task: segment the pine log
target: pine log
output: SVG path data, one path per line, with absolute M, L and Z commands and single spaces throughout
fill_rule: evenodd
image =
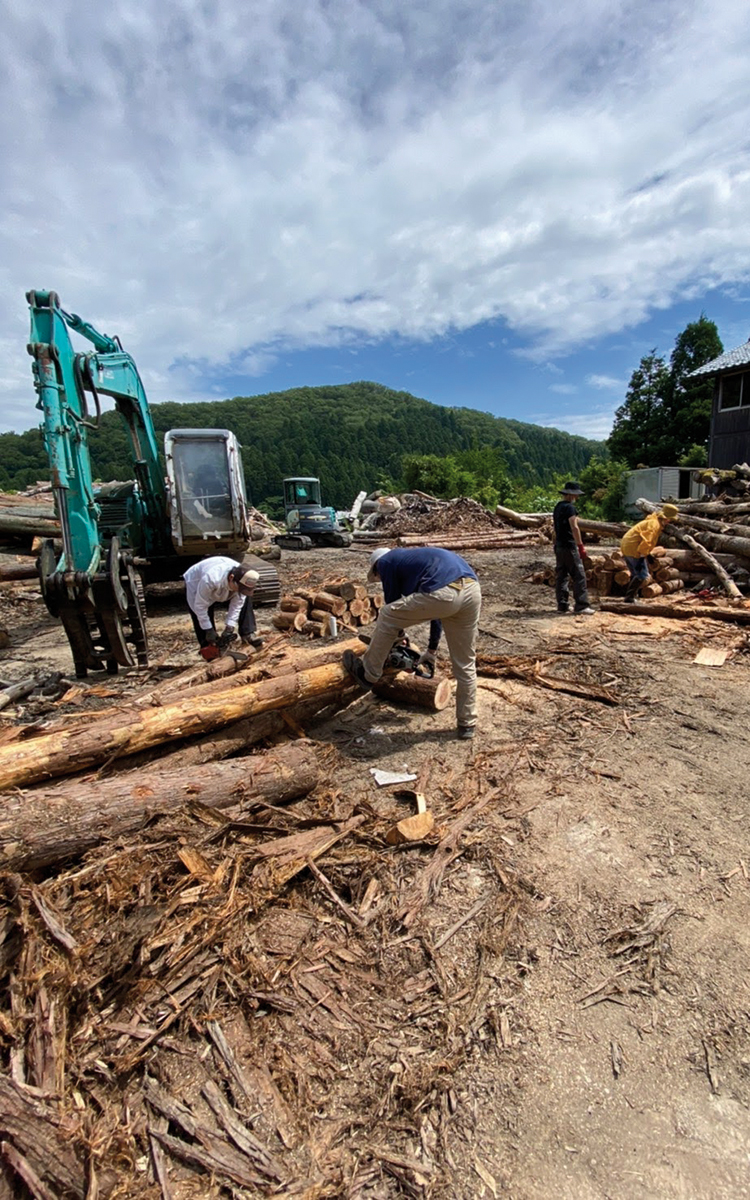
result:
M 272 614 L 271 621 L 272 625 L 277 629 L 282 630 L 289 630 L 294 628 L 295 619 L 297 612 L 289 612 L 284 611 Z
M 311 636 L 318 637 L 322 637 L 324 633 L 324 627 L 322 622 L 305 619 L 298 627 L 299 632 Z
M 499 505 L 495 509 L 495 515 L 515 526 L 522 529 L 535 529 L 540 527 L 545 520 L 548 520 L 551 514 L 533 514 L 519 513 Z
M 602 601 L 600 607 L 601 611 L 630 614 L 638 616 L 655 616 L 680 619 L 703 618 L 744 625 L 750 625 L 750 608 L 739 607 L 723 608 L 706 605 L 694 605 L 689 602 L 678 604 L 663 602 L 648 605 L 627 603 L 621 600 L 607 599 Z
M 614 575 L 614 582 L 620 586 L 627 586 L 631 578 L 630 572 L 626 569 L 618 570 Z
M 293 629 L 298 632 L 303 632 L 308 619 L 308 612 L 301 610 L 294 614 L 293 619 Z
M 0 583 L 22 580 L 35 580 L 39 578 L 38 572 L 35 564 L 18 564 L 16 565 L 6 565 L 0 566 Z
M 439 680 L 419 677 L 410 672 L 399 672 L 392 676 L 384 676 L 373 688 L 373 692 L 382 699 L 395 700 L 440 712 L 450 703 L 452 688 L 451 680 L 444 678 Z
M 750 502 L 731 502 L 716 500 L 714 501 L 684 501 L 680 503 L 680 513 L 695 514 L 705 514 L 710 515 L 715 514 L 731 519 L 733 515 L 745 515 L 750 514 Z
M 345 581 L 340 586 L 338 594 L 346 601 L 361 600 L 367 598 L 367 587 L 363 584 L 352 581 Z
M 332 613 L 336 616 L 340 616 L 344 614 L 347 606 L 346 601 L 342 597 L 321 591 L 316 593 L 313 598 L 312 607 L 325 610 Z
M 60 537 L 60 526 L 58 522 L 39 518 L 27 518 L 16 516 L 3 510 L 0 514 L 0 536 L 5 535 L 16 537 L 32 538 L 36 536 L 51 538 Z
M 372 607 L 378 610 L 386 604 L 382 592 L 377 592 L 369 596 Z
M 660 584 L 653 582 L 647 582 L 641 586 L 639 594 L 645 598 L 652 598 L 662 595 L 663 589 Z
M 676 578 L 666 581 L 660 583 L 661 589 L 663 594 L 671 594 L 678 591 L 684 590 L 685 585 L 682 580 Z
M 676 567 L 669 566 L 671 567 L 659 568 L 656 572 L 656 580 L 660 583 L 664 583 L 668 581 L 678 579 L 680 572 Z
M 597 534 L 601 536 L 608 536 L 619 540 L 624 536 L 630 526 L 623 522 L 604 522 L 587 519 L 579 516 L 578 521 L 579 529 L 584 533 Z
M 76 781 L 4 797 L 0 828 L 0 861 L 6 869 L 31 871 L 84 853 L 103 840 L 133 832 L 157 815 L 174 811 L 191 799 L 211 808 L 223 809 L 260 800 L 267 804 L 278 804 L 308 794 L 318 783 L 319 771 L 316 753 L 311 743 L 298 740 L 260 755 L 218 763 L 205 763 L 197 774 L 193 765 L 167 771 L 123 773 L 103 780 Z
M 348 612 L 353 617 L 359 617 L 366 608 L 369 608 L 369 600 L 358 598 L 353 598 L 348 603 Z
M 300 596 L 282 596 L 279 602 L 279 609 L 283 612 L 289 612 L 306 611 L 308 606 L 308 601 L 304 598 Z
M 750 538 L 750 525 L 745 525 L 737 521 L 726 520 L 722 521 L 699 517 L 692 514 L 684 514 L 680 511 L 679 521 L 692 528 L 720 534 L 727 534 L 744 538 Z
M 611 593 L 614 575 L 612 571 L 598 571 L 594 578 L 594 586 L 601 597 L 606 596 Z
M 294 596 L 303 598 L 310 603 L 314 602 L 315 593 L 313 590 L 301 588 L 297 588 L 294 592 Z
M 100 721 L 93 721 L 84 729 L 54 731 L 23 743 L 0 746 L 0 791 L 30 783 L 82 771 L 120 756 L 223 727 L 241 718 L 248 718 L 262 712 L 289 707 L 307 699 L 347 685 L 349 677 L 340 661 L 307 670 L 283 675 L 212 694 L 202 695 L 197 705 L 195 694 L 155 709 L 125 711 Z

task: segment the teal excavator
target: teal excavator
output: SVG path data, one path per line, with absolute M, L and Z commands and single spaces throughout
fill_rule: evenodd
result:
M 157 441 L 146 394 L 134 360 L 124 351 L 118 338 L 106 336 L 76 315 L 65 312 L 55 291 L 27 292 L 31 321 L 30 351 L 56 510 L 61 530 L 62 554 L 49 539 L 44 543 L 38 561 L 41 590 L 49 612 L 62 621 L 71 646 L 77 678 L 85 677 L 89 669 L 116 673 L 119 668 L 149 663 L 143 583 L 178 580 L 190 565 L 208 554 L 233 556 L 260 572 L 254 603 L 276 603 L 280 590 L 277 572 L 268 562 L 247 554 L 249 531 L 240 448 L 233 432 L 217 429 L 180 429 L 165 434 L 166 478 L 160 462 Z M 94 485 L 87 433 L 99 426 L 102 395 L 112 397 L 126 429 L 135 479 L 125 482 Z M 76 332 L 94 346 L 88 353 L 74 351 L 68 331 Z

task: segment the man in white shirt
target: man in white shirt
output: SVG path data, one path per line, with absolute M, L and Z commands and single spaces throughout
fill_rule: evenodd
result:
M 206 662 L 218 657 L 219 651 L 236 639 L 238 630 L 243 644 L 257 648 L 262 645 L 262 639 L 257 636 L 252 596 L 259 577 L 258 572 L 246 569 L 230 557 L 214 556 L 196 563 L 185 572 L 186 597 L 201 653 Z M 228 602 L 224 634 L 217 636 L 214 617 L 216 605 Z

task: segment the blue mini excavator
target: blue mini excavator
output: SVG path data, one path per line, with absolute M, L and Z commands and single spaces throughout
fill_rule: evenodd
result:
M 156 436 L 145 391 L 134 361 L 117 338 L 104 335 L 77 316 L 63 311 L 55 291 L 32 291 L 27 294 L 31 320 L 30 352 L 56 509 L 61 528 L 62 554 L 51 540 L 44 543 L 38 562 L 41 590 L 49 612 L 62 621 L 71 646 L 77 677 L 85 677 L 89 669 L 116 673 L 119 666 L 148 665 L 148 650 L 143 583 L 178 580 L 190 565 L 210 553 L 234 557 L 260 572 L 254 603 L 276 603 L 280 591 L 277 571 L 268 563 L 247 553 L 249 532 L 240 448 L 233 432 L 217 429 L 175 429 L 165 435 L 166 478 L 160 462 Z M 135 479 L 94 486 L 87 433 L 99 426 L 102 394 L 113 398 L 125 425 Z M 76 352 L 70 342 L 69 329 L 93 344 L 92 352 Z
M 283 497 L 287 532 L 274 538 L 275 543 L 282 548 L 293 550 L 304 550 L 319 546 L 346 547 L 352 544 L 352 535 L 338 523 L 333 508 L 322 506 L 320 483 L 318 477 L 288 477 L 283 480 Z

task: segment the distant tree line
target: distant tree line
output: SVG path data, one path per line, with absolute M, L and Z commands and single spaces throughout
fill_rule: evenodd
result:
M 402 490 L 417 477 L 414 459 L 427 458 L 436 477 L 426 489 L 442 493 L 446 486 L 452 495 L 479 493 L 490 503 L 494 496 L 512 497 L 515 491 L 545 487 L 560 473 L 576 476 L 597 455 L 605 453 L 602 444 L 556 430 L 497 417 L 466 408 L 447 408 L 369 381 L 327 387 L 299 388 L 279 393 L 192 404 L 162 403 L 151 406 L 152 417 L 159 441 L 172 428 L 226 428 L 233 431 L 241 442 L 248 496 L 254 505 L 278 509 L 283 476 L 297 474 L 317 475 L 321 480 L 324 502 L 339 508 L 348 508 L 360 490 L 370 491 L 377 487 Z M 0 489 L 18 491 L 50 475 L 39 429 L 0 435 Z M 89 433 L 94 476 L 103 481 L 133 478 L 125 431 L 117 412 L 104 412 L 100 428 Z

